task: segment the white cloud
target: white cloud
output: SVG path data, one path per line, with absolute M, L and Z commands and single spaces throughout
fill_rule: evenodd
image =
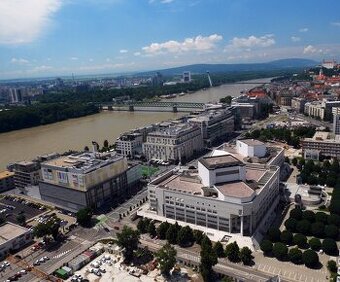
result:
M 141 48 L 146 53 L 152 55 L 152 54 L 167 53 L 167 52 L 174 53 L 180 52 L 197 51 L 208 51 L 214 48 L 217 42 L 221 41 L 223 38 L 221 35 L 213 34 L 206 37 L 199 35 L 193 38 L 187 38 L 182 42 L 171 40 L 166 42 L 160 43 L 153 43 L 148 46 Z
M 76 61 L 80 58 L 76 57 L 71 57 L 70 60 L 75 61 Z
M 160 0 L 158 1 L 162 4 L 168 4 L 174 2 L 174 0 Z M 149 0 L 149 4 L 151 4 L 157 2 L 157 0 Z
M 307 32 L 310 30 L 307 28 L 301 28 L 300 27 L 299 32 Z
M 11 63 L 16 64 L 24 65 L 25 64 L 29 64 L 29 61 L 25 59 L 21 58 L 12 58 L 11 61 Z
M 52 66 L 42 65 L 40 66 L 38 66 L 34 67 L 31 71 L 35 72 L 39 72 L 48 71 L 54 68 Z
M 231 40 L 230 39 L 230 44 L 226 47 L 226 51 L 230 50 L 231 49 L 236 49 L 243 48 L 248 49 L 249 52 L 251 48 L 264 47 L 268 47 L 274 45 L 275 43 L 274 35 L 272 34 L 266 34 L 266 35 L 258 37 L 252 35 L 248 37 L 243 38 L 235 37 Z
M 331 25 L 335 26 L 340 27 L 340 22 L 332 22 Z
M 141 52 L 136 52 L 135 51 L 134 56 L 140 56 L 141 54 Z
M 123 54 L 126 53 L 128 53 L 128 50 L 124 49 L 121 49 L 119 52 Z
M 51 26 L 53 15 L 59 10 L 62 5 L 62 0 L 0 0 L 0 44 L 4 44 L 8 45 L 13 44 L 23 44 L 32 42 L 38 38 Z
M 91 57 L 89 60 L 89 62 L 93 62 L 94 61 Z
M 310 54 L 323 53 L 323 50 L 321 49 L 319 49 L 311 45 L 307 45 L 309 46 L 304 47 L 303 52 L 303 54 L 310 55 Z
M 296 36 L 292 36 L 291 39 L 292 42 L 298 42 L 302 39 L 301 38 Z

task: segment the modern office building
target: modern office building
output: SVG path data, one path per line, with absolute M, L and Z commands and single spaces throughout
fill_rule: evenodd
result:
M 191 82 L 191 72 L 189 71 L 185 71 L 184 73 L 183 71 L 182 80 L 184 82 Z
M 6 191 L 10 190 L 15 188 L 14 179 L 14 172 L 11 172 L 6 170 L 1 172 L 0 173 L 0 193 Z
M 340 159 L 340 139 L 338 135 L 334 137 L 328 132 L 316 132 L 312 138 L 305 138 L 301 141 L 302 153 L 305 159 L 319 160 L 320 156 L 337 158 Z
M 200 126 L 184 123 L 168 122 L 160 125 L 156 131 L 148 133 L 146 142 L 143 145 L 143 153 L 147 160 L 155 159 L 172 162 L 182 161 L 191 157 L 197 152 L 201 151 L 203 148 L 203 140 Z
M 121 154 L 125 156 L 133 158 L 136 155 L 140 155 L 142 152 L 143 135 L 140 133 L 136 132 L 132 132 L 130 133 L 125 133 L 118 138 L 117 137 L 116 144 L 116 151 Z
M 321 101 L 307 102 L 304 107 L 304 112 L 306 115 L 322 119 L 323 120 L 333 120 L 332 109 L 334 107 L 340 107 L 340 101 L 330 101 L 325 100 Z
M 333 133 L 336 135 L 340 135 L 340 108 L 334 107 L 332 108 L 333 120 Z
M 205 145 L 210 146 L 215 141 L 219 139 L 227 136 L 234 132 L 234 116 L 230 110 L 226 109 L 220 109 L 218 110 L 212 110 L 202 113 L 195 117 L 189 119 L 188 122 L 191 124 L 197 125 L 201 128 L 201 132 Z
M 257 230 L 265 232 L 270 225 L 279 201 L 279 167 L 274 165 L 245 163 L 228 152 L 216 151 L 211 156 L 201 158 L 198 162 L 198 169 L 196 170 L 178 168 L 165 173 L 154 180 L 148 185 L 150 212 L 158 216 L 188 223 L 226 232 L 250 236 Z M 257 152 L 258 150 L 247 148 L 251 151 Z
M 125 157 L 114 153 L 84 152 L 61 157 L 41 163 L 42 179 L 39 183 L 39 188 L 42 199 L 51 202 L 68 210 L 75 211 L 85 207 L 99 208 L 106 205 L 118 204 L 130 196 L 132 192 L 127 179 L 127 172 L 129 168 Z M 132 169 L 130 174 L 135 175 L 135 173 Z
M 8 255 L 14 251 L 17 250 L 31 242 L 33 239 L 33 233 L 28 229 L 18 225 L 8 222 L 0 226 L 0 259 L 3 259 Z

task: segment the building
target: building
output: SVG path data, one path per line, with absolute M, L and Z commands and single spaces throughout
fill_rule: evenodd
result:
M 212 145 L 217 139 L 224 138 L 234 132 L 234 116 L 230 110 L 224 109 L 219 109 L 221 110 L 216 110 L 204 112 L 193 118 L 189 118 L 188 122 L 191 124 L 195 124 L 201 128 L 201 133 L 203 137 L 204 143 L 208 146 Z
M 334 69 L 334 68 L 337 64 L 335 60 L 329 61 L 323 60 L 322 65 L 322 67 L 329 69 Z
M 331 157 L 340 159 L 340 140 L 337 136 L 333 138 L 329 132 L 316 132 L 312 138 L 306 138 L 301 141 L 302 150 L 302 154 L 306 160 L 307 159 L 319 160 L 320 156 L 327 157 Z
M 340 101 L 328 101 L 324 99 L 323 101 L 319 101 L 309 102 L 305 104 L 304 108 L 304 112 L 306 115 L 321 119 L 322 120 L 331 120 L 333 119 L 332 112 L 332 108 L 335 107 L 340 107 Z
M 201 151 L 203 148 L 203 140 L 201 132 L 201 128 L 196 125 L 172 122 L 166 122 L 161 124 L 156 131 L 148 133 L 146 142 L 143 145 L 143 153 L 147 160 L 155 159 L 172 162 L 175 162 L 189 159 L 197 152 Z
M 200 158 L 198 162 L 198 170 L 182 169 L 175 169 L 166 173 L 151 181 L 148 187 L 150 212 L 166 219 L 171 219 L 221 231 L 250 236 L 257 230 L 264 233 L 270 225 L 279 201 L 279 167 L 256 164 L 246 164 L 230 154 L 226 152 L 221 155 Z
M 336 135 L 340 135 L 340 108 L 334 107 L 332 108 L 333 120 L 333 133 Z
M 243 119 L 252 119 L 255 117 L 256 109 L 255 105 L 250 103 L 232 103 L 232 107 L 235 109 L 235 113 L 240 117 Z
M 14 172 L 12 172 L 5 170 L 7 171 L 4 171 L 0 172 L 0 193 L 6 191 L 10 190 L 15 188 L 14 179 Z
M 132 187 L 128 186 L 127 173 L 129 168 L 125 157 L 114 153 L 83 152 L 60 157 L 41 164 L 42 179 L 39 183 L 39 188 L 42 199 L 48 201 L 72 211 L 77 211 L 81 208 L 87 207 L 98 208 L 105 206 L 110 206 L 118 204 L 128 198 L 132 193 Z M 130 173 L 134 174 L 133 169 Z
M 297 97 L 293 97 L 291 100 L 291 107 L 297 111 L 299 113 L 303 113 L 304 111 L 304 107 L 306 103 L 306 99 L 305 98 Z
M 3 259 L 8 255 L 14 251 L 18 250 L 23 247 L 29 243 L 33 240 L 33 233 L 28 229 L 12 223 L 8 222 L 0 226 L 0 259 Z
M 184 73 L 183 71 L 182 80 L 182 81 L 186 83 L 187 82 L 191 82 L 191 72 L 189 71 L 185 71 Z
M 142 152 L 143 135 L 141 133 L 135 132 L 131 132 L 133 133 L 126 133 L 117 138 L 116 145 L 116 151 L 121 154 L 125 156 L 133 158 L 136 155 L 140 155 Z

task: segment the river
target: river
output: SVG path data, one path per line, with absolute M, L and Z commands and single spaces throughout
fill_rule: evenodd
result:
M 48 125 L 14 131 L 0 134 L 0 170 L 5 168 L 8 163 L 23 160 L 29 160 L 39 155 L 55 152 L 64 152 L 70 150 L 82 150 L 86 145 L 90 147 L 92 141 L 97 141 L 101 147 L 106 138 L 111 145 L 120 134 L 131 129 L 143 126 L 149 124 L 179 117 L 183 113 L 157 112 L 101 112 L 101 113 L 89 116 L 64 121 Z M 219 99 L 229 95 L 234 96 L 238 96 L 242 90 L 253 88 L 256 84 L 251 84 L 260 81 L 271 81 L 269 79 L 248 80 L 249 84 L 227 84 L 205 90 L 198 91 L 194 93 L 172 99 L 170 101 L 202 102 L 206 103 L 211 102 L 217 102 Z

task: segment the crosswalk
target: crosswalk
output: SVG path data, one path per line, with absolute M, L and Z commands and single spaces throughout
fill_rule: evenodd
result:
M 71 252 L 71 249 L 70 249 L 68 250 L 67 250 L 52 257 L 53 259 L 57 259 L 60 258 L 70 252 Z

